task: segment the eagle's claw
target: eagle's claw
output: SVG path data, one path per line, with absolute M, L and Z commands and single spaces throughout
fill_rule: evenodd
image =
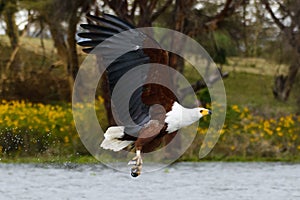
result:
M 142 158 L 139 151 L 138 153 L 137 151 L 137 154 L 133 159 L 128 162 L 128 165 L 134 165 L 131 169 L 131 175 L 132 177 L 136 177 L 140 175 L 141 173 L 142 165 L 143 163 Z
M 133 166 L 131 169 L 131 175 L 132 177 L 136 177 L 140 175 L 141 173 L 141 168 L 143 167 L 139 166 Z
M 139 166 L 143 164 L 143 162 L 141 156 L 135 156 L 133 159 L 128 162 L 128 165 L 134 165 Z

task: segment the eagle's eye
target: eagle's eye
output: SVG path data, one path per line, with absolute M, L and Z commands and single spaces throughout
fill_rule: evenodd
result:
M 204 110 L 200 110 L 200 113 L 204 112 L 202 111 Z

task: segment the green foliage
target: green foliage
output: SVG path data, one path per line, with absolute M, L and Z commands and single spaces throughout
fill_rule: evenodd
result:
M 223 50 L 226 54 L 226 56 L 233 56 L 237 54 L 237 51 L 236 46 L 233 41 L 233 40 L 230 36 L 227 31 L 223 30 L 218 30 L 220 31 L 216 31 L 212 34 L 214 34 L 214 38 L 216 46 L 216 49 L 219 49 L 219 51 Z M 221 63 L 224 64 L 225 62 Z
M 237 55 L 237 49 L 236 44 L 234 44 L 233 40 L 226 31 L 219 30 L 221 31 L 216 31 L 205 34 L 202 34 L 200 37 L 196 38 L 197 40 L 204 48 L 209 54 L 216 63 L 221 64 L 226 64 L 227 62 L 227 57 Z
M 210 97 L 209 90 L 206 88 L 204 89 L 200 91 L 199 91 L 197 96 L 201 103 L 202 103 L 203 107 L 206 107 L 206 105 L 211 103 L 211 99 Z

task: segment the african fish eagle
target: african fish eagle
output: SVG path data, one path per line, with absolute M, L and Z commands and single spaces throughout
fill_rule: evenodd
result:
M 140 175 L 142 166 L 142 158 L 141 153 L 146 153 L 154 150 L 167 140 L 167 144 L 175 136 L 180 128 L 187 126 L 197 121 L 203 116 L 212 114 L 210 110 L 201 107 L 193 108 L 186 108 L 179 104 L 177 98 L 168 88 L 158 84 L 145 84 L 134 92 L 129 103 L 129 112 L 133 120 L 137 126 L 135 127 L 125 125 L 108 127 L 104 135 L 104 139 L 100 146 L 104 149 L 115 151 L 119 151 L 130 146 L 135 146 L 136 156 L 128 163 L 134 165 L 131 169 L 131 174 L 134 178 Z M 142 64 L 153 63 L 158 63 L 168 65 L 168 53 L 160 48 L 158 43 L 152 38 L 146 34 L 139 31 L 134 40 L 125 42 L 132 42 L 137 48 L 121 56 L 107 67 L 106 71 L 111 94 L 121 77 L 130 70 Z M 91 22 L 88 24 L 81 24 L 81 27 L 87 31 L 78 34 L 83 40 L 77 43 L 84 47 L 83 51 L 90 54 L 99 44 L 110 37 L 127 30 L 135 30 L 133 33 L 137 32 L 134 26 L 127 22 L 113 15 L 105 14 L 101 17 L 95 16 L 88 14 L 87 19 Z M 172 79 L 168 74 L 158 73 L 150 73 L 157 79 Z M 146 43 L 151 43 L 157 46 L 157 49 L 143 48 Z M 118 48 L 118 43 L 117 45 L 110 41 L 112 44 L 107 46 L 112 52 Z M 118 102 L 112 101 L 116 110 L 117 114 L 122 112 L 118 110 Z M 151 106 L 158 104 L 162 106 L 155 106 L 151 111 Z M 102 61 L 110 59 L 103 56 Z

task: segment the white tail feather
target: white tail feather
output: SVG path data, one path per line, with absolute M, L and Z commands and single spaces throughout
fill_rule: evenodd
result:
M 121 138 L 124 136 L 124 127 L 122 126 L 112 126 L 114 127 L 109 127 L 106 131 L 104 135 L 105 139 L 112 140 L 110 139 Z
M 122 126 L 115 126 L 113 127 L 109 127 L 105 133 L 104 135 L 105 139 L 104 140 L 101 144 L 100 146 L 104 149 L 116 151 L 119 151 L 123 149 L 133 143 L 135 141 L 118 140 L 124 136 L 124 127 Z

